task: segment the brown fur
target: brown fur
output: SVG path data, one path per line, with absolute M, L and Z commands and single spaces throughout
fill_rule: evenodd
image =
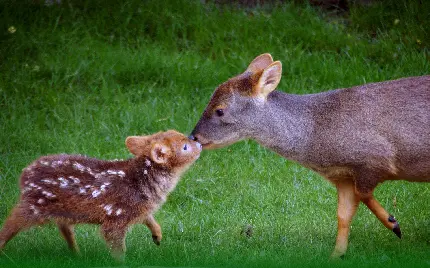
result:
M 360 202 L 364 203 L 386 227 L 401 236 L 399 224 L 373 197 L 373 191 L 378 184 L 387 180 L 430 181 L 430 76 L 412 77 L 306 95 L 293 95 L 274 90 L 278 84 L 282 73 L 280 62 L 274 62 L 269 54 L 263 54 L 253 60 L 245 72 L 229 80 L 216 89 L 207 107 L 189 138 L 197 140 L 207 149 L 223 147 L 243 139 L 253 139 L 283 156 L 317 172 L 333 183 L 338 189 L 338 236 L 332 257 L 339 257 L 346 252 L 350 223 Z M 214 107 L 222 107 L 223 113 L 215 113 Z
M 42 224 L 52 220 L 56 222 L 61 233 L 72 250 L 78 251 L 73 232 L 73 225 L 80 223 L 100 224 L 103 236 L 111 249 L 114 257 L 121 259 L 125 250 L 124 239 L 129 226 L 136 223 L 144 223 L 151 230 L 154 242 L 158 245 L 162 237 L 161 228 L 155 220 L 152 215 L 165 201 L 167 196 L 174 188 L 180 176 L 199 156 L 201 149 L 200 144 L 192 141 L 179 132 L 171 131 L 157 133 L 150 136 L 135 136 L 127 138 L 126 143 L 128 149 L 137 157 L 126 160 L 106 161 L 79 155 L 57 155 L 43 156 L 24 169 L 20 179 L 21 196 L 19 201 L 4 224 L 3 228 L 0 232 L 0 250 L 17 233 L 34 225 Z M 186 144 L 188 150 L 183 150 Z

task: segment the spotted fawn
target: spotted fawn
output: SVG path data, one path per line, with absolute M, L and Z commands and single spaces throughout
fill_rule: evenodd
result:
M 14 207 L 0 232 L 0 251 L 7 242 L 19 232 L 32 226 L 54 221 L 71 250 L 78 252 L 73 230 L 75 224 L 82 223 L 101 225 L 101 232 L 114 257 L 119 260 L 123 260 L 125 251 L 125 237 L 129 226 L 138 223 L 143 223 L 150 229 L 154 243 L 159 245 L 162 237 L 161 228 L 152 215 L 166 200 L 167 196 L 175 187 L 182 173 L 199 157 L 201 150 L 200 144 L 173 130 L 146 136 L 131 136 L 126 139 L 126 146 L 135 157 L 127 160 L 106 161 L 79 155 L 67 155 L 67 154 L 43 156 L 23 170 L 20 180 L 21 195 L 18 204 Z

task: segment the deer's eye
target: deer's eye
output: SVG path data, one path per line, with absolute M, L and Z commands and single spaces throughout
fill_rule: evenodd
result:
M 224 114 L 224 110 L 222 109 L 218 109 L 214 112 L 216 112 L 217 116 L 222 117 Z
M 183 148 L 183 149 L 185 152 L 188 148 L 187 144 L 185 144 Z

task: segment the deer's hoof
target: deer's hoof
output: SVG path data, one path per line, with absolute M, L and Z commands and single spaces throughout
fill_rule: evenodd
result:
M 389 222 L 394 223 L 394 226 L 392 230 L 400 239 L 401 237 L 402 236 L 400 227 L 397 221 L 394 217 L 395 216 L 390 215 L 388 219 Z
M 392 230 L 400 239 L 402 235 L 401 233 L 401 230 L 399 225 L 396 221 L 394 228 Z

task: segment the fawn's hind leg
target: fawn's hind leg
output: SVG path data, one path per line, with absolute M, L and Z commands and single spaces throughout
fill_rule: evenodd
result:
M 34 225 L 41 223 L 33 216 L 39 212 L 33 207 L 33 211 L 29 211 L 19 204 L 14 207 L 10 215 L 6 220 L 0 232 L 0 250 L 3 249 L 7 242 L 12 239 L 15 235 L 24 230 Z
M 101 232 L 108 246 L 111 251 L 112 256 L 119 262 L 124 262 L 124 254 L 126 249 L 125 242 L 125 238 L 127 230 L 127 224 L 122 224 L 113 222 L 105 222 L 101 227 Z
M 76 242 L 74 234 L 74 226 L 65 222 L 57 221 L 57 224 L 60 232 L 63 237 L 66 241 L 70 250 L 74 252 L 75 253 L 79 253 L 79 249 Z

